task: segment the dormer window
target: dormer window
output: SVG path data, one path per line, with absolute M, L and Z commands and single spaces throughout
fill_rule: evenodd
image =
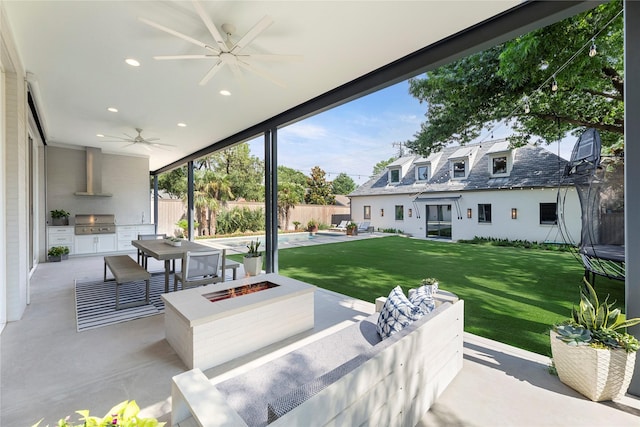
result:
M 497 156 L 492 158 L 492 174 L 495 175 L 507 174 L 507 157 L 506 155 L 504 156 Z
M 462 147 L 457 150 L 448 158 L 450 167 L 450 177 L 455 180 L 464 179 L 468 177 L 471 168 L 474 163 L 475 155 L 478 149 L 477 145 L 472 147 Z
M 390 183 L 399 183 L 400 181 L 400 169 L 391 169 L 389 172 L 389 179 Z
M 456 159 L 458 160 L 453 160 L 451 161 L 452 167 L 452 177 L 455 178 L 465 178 L 467 174 L 467 170 L 466 165 L 467 163 L 465 159 Z
M 430 178 L 431 173 L 430 170 L 431 169 L 429 164 L 420 164 L 416 165 L 416 178 L 415 176 L 416 181 L 421 182 L 428 181 Z
M 501 141 L 496 143 L 488 150 L 489 162 L 489 172 L 492 177 L 504 177 L 509 176 L 512 167 L 514 151 L 510 149 L 508 141 Z

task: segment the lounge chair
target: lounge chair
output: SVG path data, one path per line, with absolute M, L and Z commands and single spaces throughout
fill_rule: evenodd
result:
M 362 222 L 358 223 L 358 233 L 366 232 L 370 232 L 369 227 L 370 229 L 370 222 Z
M 343 220 L 335 227 L 328 229 L 331 231 L 346 231 L 347 225 L 348 224 L 351 222 L 347 220 Z

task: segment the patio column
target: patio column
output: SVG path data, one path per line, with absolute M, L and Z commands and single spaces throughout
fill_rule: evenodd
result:
M 153 176 L 153 186 L 154 208 L 153 214 L 154 230 L 154 234 L 158 234 L 158 225 L 159 217 L 158 219 L 159 214 L 158 203 L 159 199 L 158 186 L 158 175 L 156 174 L 154 175 Z
M 187 224 L 188 226 L 187 237 L 189 241 L 194 241 L 194 228 L 193 224 L 194 218 L 194 165 L 193 161 L 189 161 L 187 165 Z
M 266 219 L 265 234 L 265 260 L 267 273 L 278 273 L 278 217 L 277 194 L 277 128 L 273 128 L 265 131 L 265 215 Z
M 640 169 L 635 162 L 640 162 L 640 123 L 637 119 L 640 115 L 640 46 L 640 3 L 635 1 L 624 1 L 624 8 L 624 75 L 625 127 L 624 139 L 625 147 L 625 239 L 626 253 L 625 258 L 626 274 L 626 311 L 627 317 L 640 317 L 640 224 L 638 220 L 640 216 Z M 635 372 L 628 392 L 640 397 L 640 358 L 637 351 Z M 640 339 L 640 325 L 629 328 L 629 332 Z

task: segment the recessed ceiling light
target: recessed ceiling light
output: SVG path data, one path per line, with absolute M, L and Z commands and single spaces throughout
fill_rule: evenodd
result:
M 133 58 L 128 58 L 124 61 L 129 65 L 134 67 L 138 67 L 140 66 L 140 62 L 137 60 Z
M 107 110 L 111 112 L 118 112 L 118 109 L 114 107 L 108 107 Z
M 185 123 L 181 122 L 176 124 L 178 125 L 176 126 L 183 127 L 187 127 L 187 125 Z
M 102 134 L 98 133 L 97 135 L 96 133 L 96 136 L 101 138 L 104 137 L 104 134 Z
M 231 92 L 227 90 L 221 90 L 219 93 L 224 96 L 230 96 L 231 94 Z

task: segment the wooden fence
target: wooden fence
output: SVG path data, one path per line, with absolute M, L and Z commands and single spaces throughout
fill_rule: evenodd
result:
M 307 221 L 314 219 L 323 224 L 331 224 L 332 215 L 350 215 L 350 207 L 330 205 L 298 205 L 290 211 L 289 230 L 294 230 L 294 221 L 300 222 L 300 228 L 306 228 Z M 186 206 L 181 199 L 159 199 L 158 208 L 158 233 L 165 233 L 168 235 L 175 235 L 179 229 L 176 224 L 181 219 L 186 218 Z M 264 203 L 258 202 L 227 202 L 227 209 L 248 207 L 250 209 L 260 209 L 264 210 Z M 284 221 L 281 217 L 280 222 L 281 229 L 285 227 Z M 153 199 L 151 202 L 153 210 Z

